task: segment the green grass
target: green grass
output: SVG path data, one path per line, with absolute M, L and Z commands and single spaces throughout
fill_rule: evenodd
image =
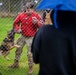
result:
M 2 56 L 0 56 L 0 71 L 2 74 L 3 75 L 28 75 L 28 61 L 27 54 L 27 50 L 26 45 L 23 49 L 23 50 L 20 60 L 19 64 L 19 68 L 15 69 L 11 69 L 7 67 L 10 66 L 12 64 L 13 64 L 14 59 L 15 55 L 15 52 L 16 48 L 12 49 L 9 55 L 7 56 L 11 59 L 9 61 L 7 60 Z M 7 35 L 7 31 L 11 30 L 13 23 L 13 19 L 11 18 L 0 18 L 0 45 L 1 43 L 6 36 Z M 38 68 L 39 70 L 38 65 L 34 65 L 33 71 L 33 75 L 38 75 Z M 16 41 L 19 36 L 19 34 L 17 34 L 15 35 L 15 39 Z

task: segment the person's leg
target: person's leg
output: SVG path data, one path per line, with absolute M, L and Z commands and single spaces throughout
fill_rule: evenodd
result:
M 27 40 L 26 41 L 27 51 L 28 63 L 29 66 L 28 75 L 32 75 L 33 71 L 33 64 L 34 66 L 32 55 L 31 50 L 31 46 L 33 37 L 29 37 L 31 38 L 26 38 Z
M 15 53 L 15 57 L 13 65 L 9 66 L 11 68 L 18 68 L 19 66 L 19 62 L 22 51 L 23 48 L 25 44 L 25 37 L 22 36 L 22 35 L 18 38 L 17 42 L 17 46 L 18 44 L 20 47 L 16 49 Z

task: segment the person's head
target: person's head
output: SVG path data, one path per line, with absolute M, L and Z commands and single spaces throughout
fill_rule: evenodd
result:
M 27 2 L 25 6 L 26 10 L 26 13 L 29 15 L 33 12 L 34 8 L 34 3 L 32 2 Z

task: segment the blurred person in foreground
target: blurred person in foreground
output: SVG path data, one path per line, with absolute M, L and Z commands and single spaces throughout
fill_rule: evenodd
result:
M 32 72 L 33 64 L 33 62 L 31 50 L 31 45 L 33 37 L 38 28 L 43 25 L 43 22 L 39 14 L 34 11 L 34 4 L 31 2 L 27 2 L 25 6 L 26 10 L 26 11 L 23 12 L 18 15 L 14 21 L 13 27 L 14 27 L 16 33 L 20 33 L 21 35 L 18 39 L 17 44 L 22 47 L 18 48 L 17 47 L 15 54 L 16 54 L 15 57 L 13 65 L 9 66 L 11 68 L 18 68 L 19 66 L 19 62 L 22 51 L 23 48 L 26 43 L 27 49 L 27 53 L 28 61 L 29 69 L 28 74 L 31 75 L 32 75 L 33 70 Z
M 56 7 L 52 6 L 54 5 L 51 6 L 51 2 L 52 0 L 43 0 L 44 8 L 43 7 L 42 2 L 40 8 L 41 9 L 48 8 L 49 5 L 49 8 L 53 7 L 53 10 L 51 14 L 51 18 L 52 18 L 53 25 L 44 25 L 39 29 L 35 35 L 35 37 L 34 37 L 31 50 L 33 54 L 33 59 L 36 64 L 39 64 L 39 74 L 37 75 L 76 75 L 76 1 L 74 0 L 70 0 L 67 1 L 63 0 L 63 4 L 60 3 L 62 3 L 62 0 L 55 0 L 57 1 L 56 3 L 59 3 L 60 5 Z M 52 3 L 52 5 L 53 4 L 55 3 Z M 54 2 L 56 1 L 53 1 Z M 68 2 L 69 1 L 69 4 Z

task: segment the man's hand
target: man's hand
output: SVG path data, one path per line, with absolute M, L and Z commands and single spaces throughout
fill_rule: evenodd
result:
M 36 17 L 32 17 L 32 23 L 35 24 L 39 21 L 38 20 Z
M 14 32 L 19 34 L 23 31 L 21 29 L 18 30 Z

